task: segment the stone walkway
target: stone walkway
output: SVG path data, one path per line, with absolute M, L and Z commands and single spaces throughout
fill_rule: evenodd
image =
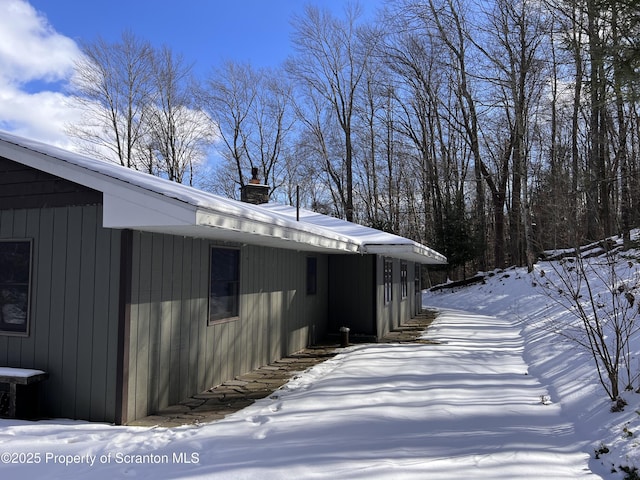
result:
M 162 427 L 175 427 L 190 424 L 206 423 L 221 419 L 252 404 L 255 400 L 267 397 L 285 384 L 294 376 L 338 354 L 343 349 L 337 345 L 328 345 L 308 348 L 296 353 L 225 382 L 204 392 L 194 395 L 176 405 L 165 408 L 153 415 L 131 422 L 131 426 Z M 382 338 L 381 343 L 420 343 L 429 342 L 418 338 L 431 323 L 435 317 L 434 312 L 424 312 Z

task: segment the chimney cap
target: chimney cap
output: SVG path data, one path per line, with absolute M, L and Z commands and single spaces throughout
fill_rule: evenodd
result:
M 260 184 L 260 180 L 258 178 L 258 168 L 256 167 L 252 167 L 251 171 L 252 177 L 249 181 L 250 184 Z

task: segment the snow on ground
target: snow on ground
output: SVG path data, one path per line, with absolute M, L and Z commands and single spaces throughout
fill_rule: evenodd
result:
M 440 308 L 441 314 L 424 336 L 434 343 L 352 345 L 337 356 L 299 375 L 274 395 L 218 422 L 170 429 L 114 426 L 61 420 L 34 422 L 0 420 L 0 475 L 4 478 L 111 478 L 330 479 L 499 479 L 624 478 L 619 466 L 635 466 L 637 445 L 636 430 L 640 431 L 640 394 L 625 393 L 630 405 L 622 413 L 610 413 L 610 404 L 594 377 L 589 356 L 540 322 L 566 316 L 523 269 L 513 269 L 493 275 L 485 284 L 423 295 L 425 305 Z M 596 459 L 593 451 L 610 449 Z
M 491 273 L 485 283 L 425 294 L 422 301 L 435 308 L 449 308 L 453 306 L 473 314 L 495 316 L 504 321 L 510 321 L 519 332 L 524 344 L 523 358 L 528 366 L 529 374 L 537 378 L 548 391 L 550 401 L 560 408 L 562 417 L 572 423 L 583 451 L 592 455 L 589 464 L 592 471 L 605 478 L 616 479 L 627 478 L 624 469 L 630 469 L 629 480 L 640 478 L 635 470 L 640 466 L 640 394 L 630 391 L 623 392 L 622 396 L 628 403 L 623 412 L 611 413 L 612 403 L 599 383 L 591 355 L 574 341 L 559 334 L 560 330 L 575 322 L 575 318 L 550 297 L 550 291 L 540 286 L 544 281 L 539 272 L 544 269 L 547 277 L 556 276 L 553 267 L 559 263 L 540 262 L 531 275 L 525 269 L 515 268 Z M 621 278 L 632 278 L 638 286 L 640 257 L 637 250 L 627 253 L 630 262 L 619 262 L 618 273 Z M 606 296 L 599 282 L 608 275 L 588 269 L 591 284 L 598 299 L 605 302 Z M 640 338 L 635 337 L 631 345 L 634 366 L 640 374 Z M 588 260 L 591 265 L 604 265 L 606 260 L 601 257 Z M 634 387 L 638 390 L 639 384 L 637 378 Z
M 211 478 L 344 478 L 457 479 L 468 476 L 476 479 L 563 478 L 597 478 L 588 472 L 589 456 L 571 421 L 557 404 L 544 405 L 540 397 L 550 392 L 530 373 L 523 357 L 524 345 L 517 326 L 505 319 L 446 310 L 427 336 L 437 344 L 369 345 L 355 346 L 293 380 L 286 388 L 225 420 L 202 426 L 171 429 L 148 429 L 53 421 L 33 423 L 5 421 L 0 436 L 0 448 L 8 453 L 40 453 L 39 465 L 3 464 L 3 477 L 126 478 L 152 478 L 204 477 Z M 69 466 L 54 463 L 66 458 L 48 455 L 79 455 L 94 465 L 78 464 L 71 457 Z M 122 463 L 153 454 L 157 464 L 142 465 Z M 176 460 L 197 461 L 189 465 Z

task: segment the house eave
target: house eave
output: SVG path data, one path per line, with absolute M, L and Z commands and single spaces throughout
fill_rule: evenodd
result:
M 152 202 L 148 205 L 143 204 L 140 200 L 119 198 L 105 195 L 103 226 L 108 228 L 127 229 L 205 239 L 236 244 L 249 244 L 302 251 L 340 253 L 359 253 L 359 245 L 344 237 L 300 224 L 294 224 L 286 219 L 278 219 L 271 215 L 249 214 L 233 210 L 219 211 L 199 208 L 170 199 Z
M 282 248 L 293 249 L 303 251 L 321 251 L 351 253 L 358 253 L 359 245 L 346 237 L 311 226 L 270 215 L 262 215 L 256 214 L 248 216 L 224 214 L 200 209 L 196 215 L 196 226 L 205 234 L 222 236 L 261 245 L 276 246 Z
M 442 265 L 447 264 L 447 258 L 439 253 L 423 245 L 415 243 L 389 244 L 365 244 L 362 250 L 366 253 L 381 255 L 414 262 L 421 264 Z
M 103 193 L 103 224 L 104 228 L 129 229 L 267 246 L 305 251 L 322 251 L 332 253 L 373 253 L 428 264 L 447 264 L 446 257 L 423 245 L 401 237 L 300 209 L 303 215 L 299 218 L 294 207 L 279 205 L 253 205 L 221 197 L 146 174 L 129 170 L 117 165 L 89 158 L 34 141 L 0 132 L 0 155 Z

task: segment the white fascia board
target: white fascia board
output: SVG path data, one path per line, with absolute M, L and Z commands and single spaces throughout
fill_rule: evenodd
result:
M 317 229 L 309 228 L 303 224 L 297 224 L 274 215 L 235 215 L 231 212 L 225 214 L 199 209 L 196 213 L 196 225 L 216 229 L 223 229 L 227 231 L 234 231 L 244 235 L 248 234 L 256 238 L 256 243 L 260 243 L 259 238 L 272 238 L 281 242 L 294 243 L 300 251 L 317 249 L 330 251 L 356 253 L 360 252 L 360 245 L 346 237 Z M 282 248 L 291 248 L 291 246 L 282 244 Z
M 275 213 L 290 218 L 296 218 L 299 213 L 300 222 L 319 227 L 327 231 L 345 236 L 360 245 L 360 253 L 368 253 L 389 256 L 424 264 L 446 264 L 447 260 L 445 256 L 426 246 L 412 240 L 393 234 L 318 213 L 303 209 L 297 209 L 291 206 L 270 203 L 262 206 Z
M 164 198 L 147 193 L 141 194 L 125 188 L 120 194 L 114 193 L 103 193 L 103 227 L 108 228 L 122 228 L 143 229 L 147 227 L 159 227 L 194 226 L 196 219 L 196 206 L 172 199 Z
M 365 253 L 377 254 L 416 262 L 422 264 L 447 264 L 447 258 L 435 251 L 418 243 L 412 242 L 413 243 L 391 244 L 368 244 L 364 245 L 363 249 Z
M 187 234 L 203 238 L 219 239 L 227 241 L 235 239 L 244 243 L 255 244 L 264 244 L 284 248 L 293 248 L 299 250 L 319 250 L 355 253 L 359 251 L 359 245 L 348 238 L 315 228 L 304 229 L 304 224 L 295 224 L 287 219 L 253 210 L 247 205 L 222 205 L 219 209 L 203 208 L 174 199 L 144 192 L 139 193 L 134 186 L 120 193 L 123 195 L 104 195 L 104 226 L 112 228 L 130 228 L 171 233 L 183 231 Z

